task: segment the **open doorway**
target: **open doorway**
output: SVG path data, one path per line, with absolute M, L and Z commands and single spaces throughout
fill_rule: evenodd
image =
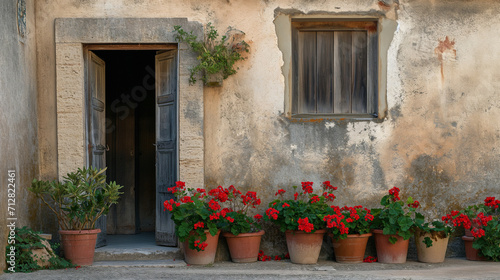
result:
M 106 235 L 132 235 L 140 233 L 150 233 L 157 245 L 176 246 L 175 226 L 168 212 L 163 211 L 163 202 L 174 197 L 167 189 L 174 185 L 178 177 L 178 71 L 178 53 L 176 48 L 158 51 L 149 49 L 133 50 L 134 46 L 125 46 L 103 46 L 89 47 L 88 56 L 88 92 L 87 96 L 88 116 L 89 165 L 98 168 L 108 167 L 107 175 L 109 180 L 113 180 L 124 187 L 118 204 L 113 206 L 107 216 L 99 220 L 96 226 L 101 229 L 97 242 L 97 247 L 106 245 Z
M 192 31 L 194 35 L 203 36 L 203 24 L 182 18 L 61 18 L 55 20 L 55 52 L 57 59 L 55 67 L 57 82 L 56 92 L 57 110 L 57 166 L 59 174 L 65 174 L 77 168 L 82 164 L 98 168 L 110 167 L 106 162 L 107 145 L 111 148 L 106 142 L 105 101 L 105 67 L 111 67 L 92 53 L 101 51 L 146 50 L 157 51 L 154 71 L 156 83 L 156 107 L 156 143 L 155 244 L 169 246 L 177 246 L 177 239 L 175 235 L 175 225 L 169 216 L 169 211 L 163 211 L 163 202 L 174 197 L 168 190 L 180 178 L 191 185 L 204 186 L 204 134 L 203 129 L 204 115 L 203 110 L 204 106 L 203 83 L 190 85 L 184 72 L 196 65 L 196 55 L 187 48 L 180 48 L 175 39 L 175 32 L 165 26 L 181 25 Z M 97 221 L 96 227 L 102 230 L 97 241 L 98 247 L 106 244 L 107 221 L 105 217 Z M 101 34 L 104 26 L 109 32 Z M 182 139 L 183 145 L 178 145 Z
M 108 179 L 124 186 L 123 193 L 118 204 L 113 206 L 107 217 L 107 234 L 134 234 L 146 232 L 155 233 L 155 189 L 156 185 L 155 170 L 155 79 L 154 71 L 156 51 L 148 50 L 100 50 L 93 52 L 106 62 L 105 74 L 106 110 L 106 136 L 107 151 L 106 155 L 107 175 Z M 154 241 L 154 233 L 150 236 Z

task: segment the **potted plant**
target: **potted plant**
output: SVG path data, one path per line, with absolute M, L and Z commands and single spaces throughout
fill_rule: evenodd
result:
M 221 226 L 221 217 L 226 219 L 226 214 L 230 209 L 221 209 L 218 201 L 227 199 L 227 193 L 220 193 L 220 197 L 213 198 L 207 195 L 206 190 L 199 188 L 195 189 L 186 187 L 184 182 L 178 181 L 174 187 L 168 188 L 168 191 L 173 193 L 176 196 L 177 202 L 172 199 L 164 201 L 164 208 L 172 213 L 172 219 L 176 225 L 175 232 L 179 239 L 183 244 L 185 260 L 188 264 L 206 265 L 214 262 Z
M 445 257 L 450 234 L 453 230 L 453 228 L 445 223 L 436 220 L 434 221 L 420 224 L 416 223 L 415 231 L 414 235 L 417 252 L 418 261 L 429 263 L 439 263 L 444 262 Z
M 370 225 L 374 218 L 369 209 L 359 206 L 350 207 L 346 206 L 340 208 L 332 205 L 333 214 L 323 217 L 327 224 L 327 228 L 331 228 L 331 233 L 329 234 L 332 238 L 332 242 L 336 261 L 342 263 L 359 263 L 363 262 L 366 246 L 368 239 L 372 235 L 370 232 Z
M 103 215 L 107 214 L 111 205 L 117 203 L 121 193 L 119 190 L 123 187 L 114 182 L 106 183 L 105 168 L 100 170 L 90 167 L 88 168 L 84 167 L 74 172 L 68 173 L 62 182 L 56 181 L 46 181 L 34 179 L 29 190 L 34 193 L 36 197 L 40 198 L 57 217 L 60 230 L 61 241 L 65 258 L 69 259 L 73 263 L 79 265 L 91 265 L 93 261 L 96 239 L 100 229 L 96 229 L 96 221 Z
M 313 194 L 313 182 L 302 182 L 302 191 L 297 191 L 297 186 L 294 186 L 293 198 L 289 197 L 285 198 L 286 191 L 280 188 L 275 195 L 281 197 L 269 203 L 269 207 L 266 211 L 265 219 L 270 221 L 278 225 L 281 231 L 285 232 L 290 258 L 293 263 L 304 264 L 313 264 L 317 262 L 326 229 L 326 224 L 324 217 L 329 214 L 330 206 L 326 203 L 335 200 L 333 192 L 338 188 L 331 186 L 330 181 L 325 181 L 322 186 L 323 190 L 323 195 Z
M 483 203 L 469 206 L 459 211 L 455 210 L 445 216 L 441 217 L 443 221 L 456 228 L 462 226 L 465 230 L 465 236 L 462 237 L 466 251 L 466 258 L 469 260 L 486 260 L 490 259 L 496 261 L 500 261 L 500 209 L 499 211 L 500 200 L 496 200 L 495 197 L 487 197 Z
M 374 220 L 371 226 L 374 234 L 377 253 L 378 261 L 382 263 L 405 263 L 407 255 L 409 240 L 413 233 L 412 230 L 416 222 L 419 223 L 423 222 L 423 216 L 415 211 L 419 206 L 419 202 L 409 197 L 404 203 L 399 196 L 400 189 L 396 187 L 389 190 L 389 194 L 384 196 L 381 200 L 382 209 L 372 209 Z
M 261 228 L 260 222 L 263 216 L 259 214 L 251 216 L 248 210 L 257 208 L 261 204 L 261 199 L 257 196 L 256 192 L 249 191 L 244 195 L 232 185 L 227 189 L 220 187 L 212 190 L 207 194 L 220 201 L 220 208 L 227 209 L 215 218 L 221 220 L 222 235 L 226 238 L 231 256 L 232 262 L 257 262 L 262 234 L 266 233 Z
M 186 42 L 197 55 L 199 63 L 195 67 L 190 69 L 190 77 L 189 81 L 192 85 L 197 81 L 196 74 L 201 73 L 202 75 L 201 80 L 208 86 L 221 86 L 224 79 L 231 75 L 235 74 L 234 64 L 238 61 L 246 59 L 242 55 L 243 52 L 249 52 L 249 45 L 243 39 L 244 33 L 229 27 L 225 35 L 218 39 L 219 35 L 217 31 L 209 22 L 206 27 L 205 40 L 199 40 L 198 37 L 191 32 L 184 31 L 181 26 L 174 26 L 174 31 L 177 33 L 176 38 L 179 42 Z

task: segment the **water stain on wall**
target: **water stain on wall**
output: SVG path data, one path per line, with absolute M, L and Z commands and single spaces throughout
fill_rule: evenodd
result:
M 451 56 L 454 60 L 456 57 L 455 41 L 454 40 L 450 40 L 448 36 L 446 36 L 444 40 L 438 40 L 439 42 L 437 47 L 436 47 L 434 51 L 441 65 L 441 76 L 442 80 L 444 80 L 444 76 L 443 63 L 445 57 Z

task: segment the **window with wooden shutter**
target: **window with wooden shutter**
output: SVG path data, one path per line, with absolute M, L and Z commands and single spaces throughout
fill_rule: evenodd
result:
M 377 117 L 377 112 L 378 51 L 377 22 L 371 21 L 352 21 L 296 19 L 292 23 L 292 76 L 292 117 L 320 116 L 359 117 Z

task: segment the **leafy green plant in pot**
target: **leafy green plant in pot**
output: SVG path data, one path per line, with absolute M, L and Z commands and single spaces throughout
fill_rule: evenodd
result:
M 269 203 L 269 207 L 266 211 L 265 219 L 277 225 L 282 232 L 285 232 L 290 258 L 293 263 L 306 264 L 312 264 L 317 262 L 323 239 L 323 236 L 326 231 L 326 222 L 323 218 L 330 213 L 330 207 L 328 203 L 334 201 L 335 196 L 332 192 L 338 188 L 332 186 L 329 181 L 325 181 L 322 185 L 323 193 L 320 195 L 314 193 L 313 182 L 302 182 L 302 191 L 299 191 L 297 186 L 293 186 L 293 196 L 288 196 L 284 189 L 279 189 L 276 194 L 279 198 Z M 316 244 L 313 246 L 302 246 L 303 243 Z M 301 248 L 309 247 L 311 249 L 302 251 Z
M 464 227 L 466 235 L 461 238 L 464 242 L 466 251 L 466 258 L 470 260 L 488 260 L 500 261 L 500 209 L 499 211 L 500 200 L 495 199 L 495 197 L 487 197 L 483 203 L 468 206 L 463 209 L 451 211 L 451 213 L 441 217 L 444 222 L 455 228 Z
M 258 197 L 256 192 L 248 191 L 243 196 L 242 192 L 232 185 L 227 189 L 220 186 L 218 188 L 211 190 L 208 194 L 213 197 L 218 199 L 222 208 L 227 209 L 225 217 L 218 216 L 217 218 L 221 220 L 221 224 L 223 232 L 222 235 L 226 238 L 231 256 L 233 262 L 253 262 L 257 261 L 258 257 L 261 238 L 265 232 L 261 229 L 261 223 L 262 215 L 258 214 L 252 216 L 248 211 L 258 208 L 262 200 Z
M 386 263 L 402 263 L 406 262 L 409 239 L 413 234 L 415 224 L 424 223 L 424 217 L 416 211 L 420 204 L 411 197 L 407 198 L 406 202 L 402 201 L 399 196 L 400 189 L 396 187 L 390 189 L 388 194 L 383 197 L 380 202 L 383 208 L 376 209 L 372 209 L 374 219 L 371 227 L 373 230 L 378 259 L 379 262 Z
M 329 234 L 332 238 L 332 242 L 335 256 L 337 262 L 346 263 L 358 263 L 363 262 L 363 260 L 368 239 L 372 235 L 370 232 L 370 226 L 374 218 L 369 209 L 360 205 L 352 207 L 345 206 L 341 208 L 334 206 L 331 207 L 333 213 L 324 217 L 324 219 L 327 223 L 327 228 L 331 229 L 331 233 Z
M 176 38 L 179 42 L 186 42 L 197 55 L 198 65 L 190 69 L 190 77 L 189 81 L 191 85 L 197 82 L 196 77 L 198 73 L 202 73 L 201 80 L 208 86 L 218 86 L 222 85 L 222 80 L 237 72 L 234 66 L 235 62 L 246 59 L 242 55 L 243 52 L 249 52 L 249 45 L 243 39 L 244 33 L 229 27 L 225 35 L 220 38 L 218 32 L 212 24 L 208 23 L 206 27 L 206 32 L 204 40 L 200 40 L 192 31 L 188 32 L 184 31 L 181 26 L 174 26 L 174 31 L 177 33 Z M 216 76 L 215 80 L 211 79 Z
M 415 222 L 415 242 L 417 249 L 417 254 L 419 262 L 434 263 L 439 263 L 444 261 L 445 257 L 450 234 L 454 231 L 452 227 L 438 220 L 435 220 L 431 222 L 419 223 Z
M 120 196 L 122 187 L 114 182 L 106 183 L 105 169 L 88 168 L 84 167 L 74 172 L 68 173 L 63 179 L 63 181 L 46 181 L 34 179 L 29 190 L 42 200 L 45 205 L 56 215 L 60 229 L 61 238 L 64 256 L 75 264 L 80 265 L 89 265 L 93 263 L 93 259 L 96 239 L 100 229 L 96 229 L 96 222 L 102 215 L 106 215 L 112 205 L 117 203 Z

